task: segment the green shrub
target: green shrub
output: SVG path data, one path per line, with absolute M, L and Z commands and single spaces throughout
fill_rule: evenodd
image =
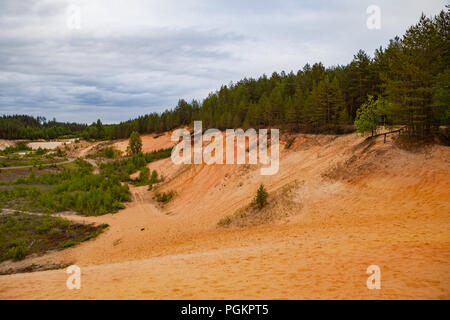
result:
M 66 248 L 71 247 L 76 245 L 76 242 L 72 240 L 68 240 L 64 242 L 64 244 L 63 242 L 61 246 L 64 248 Z
M 114 158 L 116 154 L 114 149 L 111 147 L 107 147 L 104 149 L 104 153 L 105 157 L 110 158 Z
M 253 204 L 257 206 L 260 209 L 262 209 L 267 203 L 268 194 L 263 184 L 261 184 L 257 191 L 257 193 L 254 200 L 253 199 Z
M 4 255 L 3 260 L 13 259 L 14 261 L 21 260 L 27 255 L 29 251 L 28 246 L 22 244 L 20 245 L 14 246 L 8 249 Z
M 130 155 L 137 155 L 141 153 L 142 151 L 142 141 L 138 132 L 135 131 L 131 133 L 129 141 L 129 144 L 127 148 L 127 153 Z
M 139 178 L 139 182 L 143 185 L 148 183 L 150 178 L 150 170 L 145 166 L 141 168 Z
M 153 198 L 157 201 L 162 203 L 165 204 L 172 200 L 173 196 L 174 198 L 175 192 L 173 191 L 167 191 L 169 192 L 164 192 L 162 193 L 156 192 L 154 197 Z

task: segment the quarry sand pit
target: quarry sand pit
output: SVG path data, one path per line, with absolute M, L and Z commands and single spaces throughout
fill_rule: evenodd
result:
M 66 250 L 54 252 L 15 263 L 1 264 L 0 269 L 29 263 L 74 263 L 82 268 L 82 290 L 68 290 L 65 285 L 67 275 L 64 269 L 0 276 L 0 299 L 308 299 L 450 299 L 450 293 L 450 167 L 450 148 L 436 145 L 425 152 L 411 152 L 398 148 L 391 139 L 385 144 L 379 138 L 369 148 L 357 134 L 340 136 L 298 135 L 291 149 L 281 150 L 279 174 L 272 176 L 261 176 L 257 167 L 232 165 L 196 165 L 174 168 L 168 159 L 156 161 L 148 166 L 169 177 L 158 191 L 174 190 L 178 195 L 164 207 L 156 203 L 147 187 L 131 187 L 132 200 L 120 213 L 96 217 L 68 216 L 72 220 L 110 224 L 110 228 L 96 239 Z M 295 182 L 295 186 L 284 209 L 288 214 L 277 220 L 251 227 L 219 227 L 219 220 L 234 213 L 251 202 L 260 183 L 264 183 L 270 196 Z M 381 290 L 369 290 L 366 286 L 368 265 L 378 265 L 381 270 Z M 143 136 L 145 151 L 171 146 L 160 137 Z M 118 142 L 119 147 L 126 147 L 126 142 Z

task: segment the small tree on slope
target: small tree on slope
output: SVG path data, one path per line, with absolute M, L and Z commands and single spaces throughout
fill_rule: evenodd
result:
M 257 191 L 256 198 L 255 196 L 254 203 L 259 207 L 257 208 L 261 209 L 267 204 L 267 200 L 268 194 L 263 184 L 261 184 Z
M 131 133 L 129 141 L 129 146 L 128 144 L 127 150 L 128 154 L 132 156 L 140 154 L 142 151 L 142 142 L 140 136 L 138 132 L 135 131 Z

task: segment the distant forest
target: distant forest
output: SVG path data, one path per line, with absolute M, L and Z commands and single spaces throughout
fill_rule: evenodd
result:
M 0 117 L 0 138 L 5 139 L 53 139 L 65 136 L 78 136 L 86 130 L 88 126 L 84 124 L 72 123 L 66 123 L 58 122 L 54 119 L 48 122 L 45 117 L 33 117 L 25 115 L 17 115 L 7 116 L 5 115 Z
M 275 72 L 269 77 L 264 75 L 257 79 L 244 79 L 234 84 L 222 86 L 218 91 L 212 93 L 201 102 L 180 100 L 175 108 L 159 114 L 153 113 L 131 120 L 112 125 L 104 125 L 99 121 L 89 126 L 45 122 L 41 127 L 23 123 L 23 127 L 6 126 L 14 117 L 0 117 L 0 138 L 35 138 L 42 129 L 42 138 L 54 136 L 52 129 L 61 131 L 61 135 L 81 133 L 84 138 L 105 139 L 126 138 L 134 131 L 141 133 L 160 132 L 191 124 L 195 120 L 202 120 L 204 128 L 244 128 L 275 127 L 287 130 L 315 133 L 343 133 L 355 130 L 353 125 L 358 110 L 371 96 L 383 102 L 382 113 L 378 120 L 380 125 L 404 125 L 411 136 L 426 137 L 435 133 L 441 125 L 449 125 L 450 111 L 450 13 L 447 9 L 431 19 L 422 14 L 418 23 L 410 27 L 403 36 L 392 39 L 386 48 L 376 49 L 373 59 L 361 49 L 348 65 L 325 68 L 322 63 L 308 64 L 296 73 Z

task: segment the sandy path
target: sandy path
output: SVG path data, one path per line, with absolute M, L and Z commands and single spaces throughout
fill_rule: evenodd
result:
M 95 142 L 84 148 L 79 151 L 77 156 L 81 158 L 86 156 L 89 152 L 97 146 L 102 143 L 101 141 L 99 142 Z
M 362 152 L 361 139 L 350 135 L 337 138 L 300 136 L 290 150 L 283 152 L 280 171 L 276 176 L 261 177 L 258 170 L 229 166 L 194 166 L 180 173 L 162 188 L 179 192 L 173 203 L 163 208 L 156 205 L 146 187 L 132 188 L 133 202 L 118 214 L 99 217 L 70 217 L 76 221 L 108 223 L 111 227 L 97 239 L 67 250 L 56 252 L 37 258 L 37 262 L 73 262 L 82 267 L 82 290 L 70 292 L 65 285 L 67 277 L 64 270 L 0 276 L 0 299 L 93 298 L 148 298 L 152 299 L 253 298 L 258 299 L 287 298 L 347 298 L 427 298 L 450 299 L 450 234 L 450 162 L 450 149 L 438 146 L 426 153 L 409 153 L 382 142 Z M 259 183 L 263 181 L 271 192 L 294 180 L 300 181 L 293 200 L 302 204 L 302 208 L 276 223 L 248 229 L 218 229 L 217 220 L 250 202 Z M 381 267 L 382 290 L 368 290 L 366 286 L 366 268 L 373 263 Z M 355 153 L 358 157 L 344 171 L 346 179 L 329 180 L 321 176 L 341 162 L 349 160 Z M 173 169 L 163 160 L 150 164 L 164 172 Z

